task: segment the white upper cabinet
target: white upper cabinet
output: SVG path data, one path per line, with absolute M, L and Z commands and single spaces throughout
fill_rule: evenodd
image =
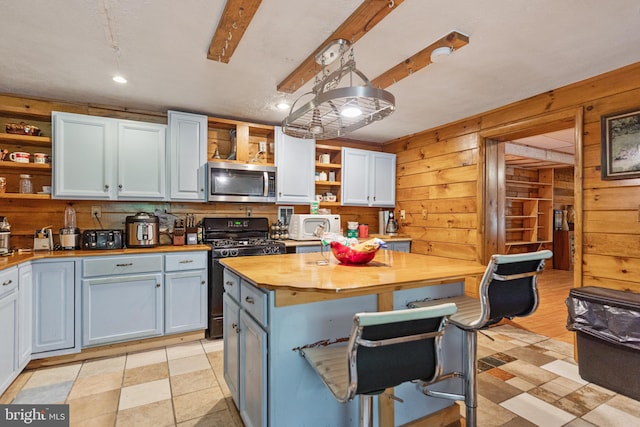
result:
M 208 127 L 207 116 L 173 111 L 168 111 L 169 131 L 169 149 L 168 153 L 170 196 L 170 200 L 193 201 L 206 201 L 205 182 L 207 159 L 207 133 Z
M 163 200 L 166 196 L 166 157 L 166 125 L 67 113 L 53 112 L 53 197 L 63 199 L 140 200 Z
M 166 125 L 120 120 L 118 124 L 118 168 L 117 195 L 119 199 L 128 199 L 139 200 L 143 199 L 162 200 L 166 194 L 166 160 L 165 156 L 166 138 Z
M 278 125 L 275 129 L 275 162 L 277 169 L 276 183 L 277 189 L 277 203 L 307 204 L 314 200 L 315 184 L 314 178 L 315 172 L 315 140 L 295 138 L 284 134 Z
M 53 112 L 53 198 L 73 198 L 116 199 L 115 188 L 113 184 L 115 168 L 115 146 L 114 142 L 117 137 L 117 120 L 107 118 L 66 113 Z
M 388 207 L 395 207 L 396 155 L 392 154 L 344 147 L 342 151 L 342 205 Z

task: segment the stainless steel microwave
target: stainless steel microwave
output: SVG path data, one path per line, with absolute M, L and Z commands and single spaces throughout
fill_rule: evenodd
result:
M 276 203 L 276 167 L 258 164 L 246 164 L 226 162 L 208 162 L 207 172 L 208 176 L 208 201 L 221 202 L 251 202 Z

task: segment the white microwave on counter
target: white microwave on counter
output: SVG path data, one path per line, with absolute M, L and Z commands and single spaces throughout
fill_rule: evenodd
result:
M 340 215 L 302 214 L 291 214 L 288 228 L 289 238 L 293 240 L 321 240 L 321 232 L 340 233 Z

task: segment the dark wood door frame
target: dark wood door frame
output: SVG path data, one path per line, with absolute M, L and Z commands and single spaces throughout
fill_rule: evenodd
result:
M 487 263 L 491 255 L 504 248 L 504 205 L 505 179 L 504 142 L 573 127 L 575 134 L 575 165 L 574 169 L 575 233 L 574 286 L 580 286 L 582 273 L 582 235 L 583 205 L 582 176 L 583 172 L 583 108 L 575 108 L 547 114 L 481 131 L 478 135 L 481 159 L 483 159 L 481 205 L 479 222 L 482 226 L 479 262 Z

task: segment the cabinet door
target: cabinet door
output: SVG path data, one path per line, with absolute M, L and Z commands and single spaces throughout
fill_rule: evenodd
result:
M 411 242 L 407 241 L 402 241 L 400 242 L 389 242 L 387 243 L 388 247 L 388 250 L 390 250 L 409 253 L 410 252 L 410 248 Z
M 33 297 L 32 286 L 32 266 L 30 265 L 23 265 L 19 267 L 19 298 L 18 341 L 18 369 L 22 370 L 31 359 L 32 345 L 32 329 L 33 325 L 32 318 Z
M 119 120 L 118 125 L 118 172 L 117 193 L 119 199 L 156 200 L 163 200 L 166 195 L 166 125 Z
M 17 374 L 18 364 L 17 356 L 18 334 L 18 275 L 13 273 L 3 272 L 0 275 L 0 395 L 9 386 Z
M 237 406 L 239 406 L 239 394 L 238 390 L 239 384 L 239 339 L 240 327 L 239 312 L 240 314 L 239 304 L 232 299 L 226 292 L 223 296 L 223 331 L 224 373 L 224 377 L 233 399 Z
M 206 270 L 195 270 L 186 272 L 165 274 L 165 334 L 175 333 L 203 329 L 207 329 L 207 277 Z
M 385 207 L 395 207 L 395 192 L 396 170 L 396 155 L 387 153 L 377 152 L 371 152 L 370 156 L 371 160 L 370 178 L 371 182 L 371 196 L 370 201 L 372 206 Z
M 33 337 L 32 353 L 38 353 L 66 349 L 73 349 L 75 345 L 75 267 L 74 261 L 58 261 L 37 263 L 32 265 L 33 281 Z
M 315 172 L 315 140 L 295 138 L 284 134 L 281 127 L 275 127 L 275 161 L 277 169 L 276 185 L 277 189 L 277 203 L 307 204 L 314 200 L 315 186 L 314 176 Z
M 53 112 L 53 198 L 74 199 L 115 199 L 117 194 L 113 185 L 114 179 L 115 142 L 117 135 L 117 123 L 114 119 L 66 113 Z
M 342 205 L 366 206 L 370 205 L 370 189 L 369 191 L 370 164 L 369 151 L 349 148 L 342 148 L 342 193 L 341 201 Z
M 240 313 L 240 399 L 239 412 L 246 427 L 261 427 L 267 425 L 267 404 L 266 400 L 267 392 L 267 335 L 264 329 L 243 310 Z
M 89 346 L 163 335 L 163 314 L 162 274 L 152 274 L 90 279 L 82 279 L 83 341 L 83 346 Z
M 168 111 L 169 129 L 169 149 L 168 154 L 170 189 L 170 200 L 205 201 L 206 194 L 205 189 L 205 183 L 207 156 L 207 116 L 173 111 Z

